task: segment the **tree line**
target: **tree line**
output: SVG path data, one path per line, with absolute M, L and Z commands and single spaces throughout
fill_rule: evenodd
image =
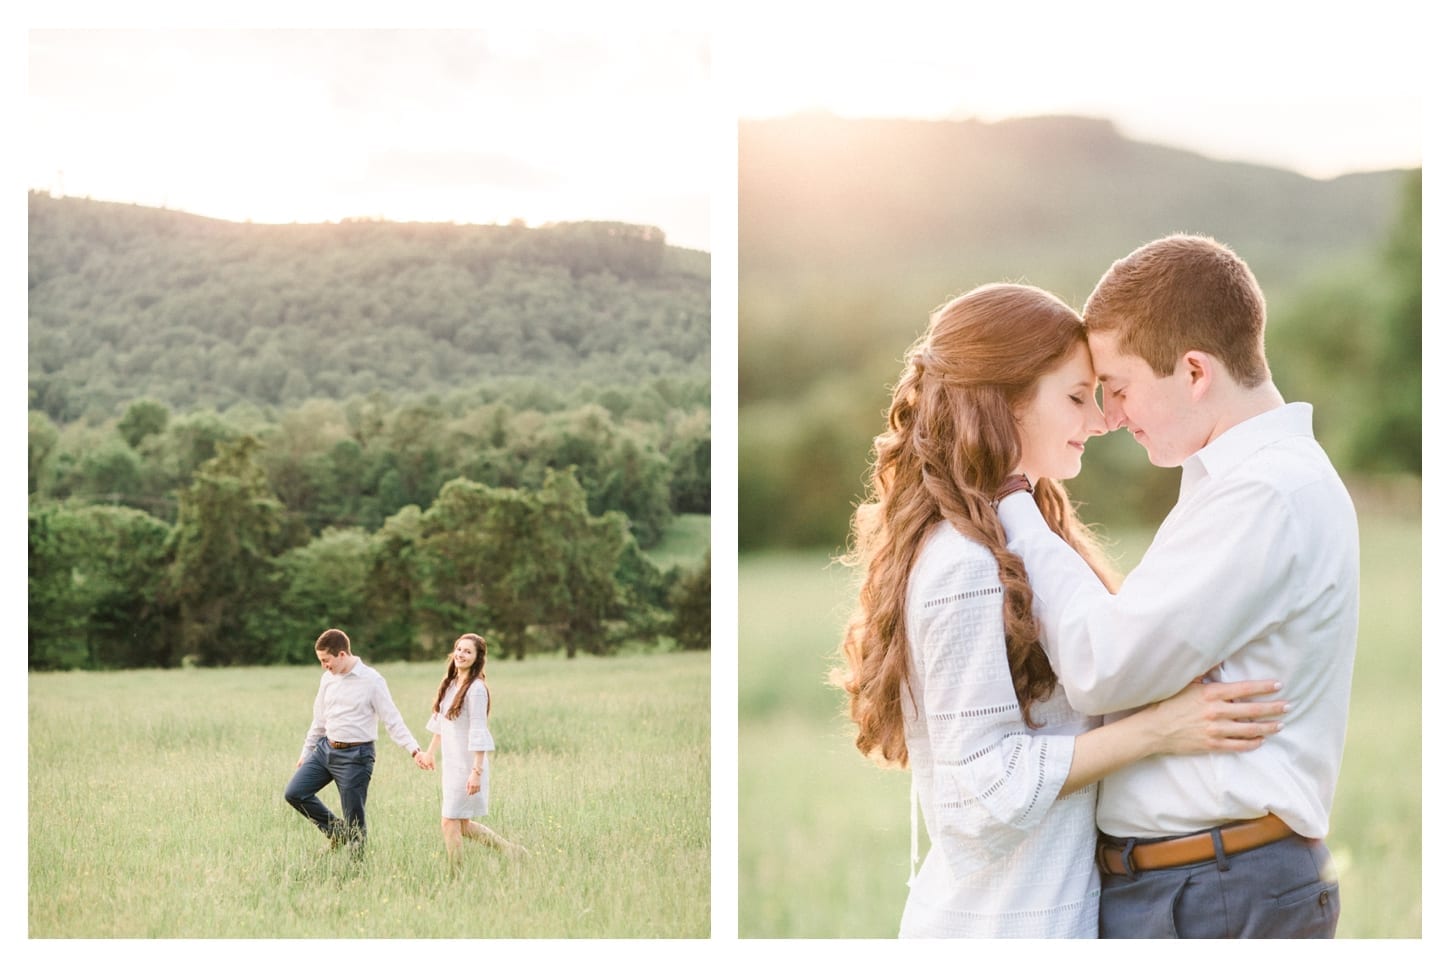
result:
M 659 228 L 610 222 L 564 223 L 552 226 L 417 224 L 362 220 L 316 225 L 239 224 L 174 211 L 29 193 L 28 279 L 30 405 L 58 423 L 103 418 L 127 402 L 147 395 L 176 407 L 296 406 L 310 399 L 435 390 L 509 377 L 621 385 L 671 375 L 705 380 L 709 372 L 709 254 L 669 246 Z
M 658 567 L 649 556 L 678 514 L 709 514 L 709 257 L 669 245 L 658 228 L 609 222 L 511 225 L 403 224 L 363 219 L 323 225 L 244 225 L 166 210 L 31 193 L 29 199 L 29 655 L 32 668 L 97 668 L 310 660 L 310 643 L 327 624 L 345 626 L 377 659 L 431 657 L 466 627 L 490 635 L 498 654 L 520 657 L 539 649 L 609 653 L 627 642 L 708 648 L 708 548 L 694 565 Z
M 502 656 L 545 650 L 607 653 L 627 642 L 671 638 L 681 647 L 708 647 L 708 557 L 695 567 L 660 569 L 643 551 L 657 544 L 674 515 L 709 513 L 708 386 L 664 379 L 626 391 L 608 387 L 568 406 L 550 387 L 528 382 L 398 400 L 380 393 L 344 401 L 314 400 L 273 413 L 250 407 L 175 413 L 158 400 L 137 399 L 112 420 L 58 425 L 41 410 L 29 413 L 30 666 L 37 669 L 236 664 L 308 660 L 310 642 L 324 626 L 346 626 L 376 659 L 431 657 L 463 628 L 484 629 Z

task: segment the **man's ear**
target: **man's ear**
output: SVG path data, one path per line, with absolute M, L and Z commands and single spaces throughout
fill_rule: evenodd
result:
M 1187 376 L 1190 395 L 1194 402 L 1201 401 L 1208 392 L 1213 382 L 1218 364 L 1217 360 L 1209 353 L 1190 349 L 1182 358 L 1183 373 Z

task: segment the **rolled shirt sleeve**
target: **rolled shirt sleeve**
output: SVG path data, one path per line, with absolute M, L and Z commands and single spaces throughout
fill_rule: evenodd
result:
M 391 696 L 385 681 L 381 675 L 377 675 L 374 681 L 373 694 L 373 702 L 375 713 L 395 743 L 410 753 L 420 748 L 405 723 Z

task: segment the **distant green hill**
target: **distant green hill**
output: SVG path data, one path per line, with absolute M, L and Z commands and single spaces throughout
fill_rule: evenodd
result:
M 1383 243 L 1406 172 L 1386 171 L 1321 181 L 1271 167 L 1213 160 L 1190 152 L 1127 140 L 1107 121 L 1070 117 L 1046 117 L 989 123 L 843 119 L 820 115 L 739 124 L 741 400 L 795 395 L 808 388 L 812 371 L 836 371 L 885 345 L 898 355 L 935 305 L 982 282 L 1009 280 L 1043 285 L 1079 307 L 1110 262 L 1150 239 L 1178 230 L 1213 235 L 1239 252 L 1253 267 L 1271 301 L 1346 259 L 1361 257 Z
M 994 123 L 839 119 L 820 115 L 739 124 L 739 537 L 742 550 L 776 546 L 843 546 L 851 504 L 865 493 L 871 446 L 907 348 L 937 305 L 984 282 L 1013 281 L 1040 285 L 1080 307 L 1111 262 L 1153 238 L 1179 231 L 1212 235 L 1236 250 L 1252 267 L 1269 301 L 1267 345 L 1276 385 L 1289 397 L 1314 403 L 1316 432 L 1342 470 L 1360 473 L 1420 472 L 1420 171 L 1383 171 L 1321 181 L 1264 166 L 1213 160 L 1190 152 L 1128 140 L 1106 121 L 1050 116 Z M 1114 433 L 1095 442 L 1072 491 L 1090 520 L 1133 524 L 1159 521 L 1176 497 L 1177 474 L 1154 472 L 1131 439 Z
M 31 193 L 29 200 L 29 366 L 31 407 L 62 423 L 85 415 L 114 415 L 119 405 L 145 395 L 174 406 L 291 405 L 312 398 L 340 399 L 380 391 L 421 393 L 510 375 L 561 383 L 628 384 L 661 375 L 709 378 L 709 254 L 670 246 L 657 228 L 616 223 L 568 223 L 540 228 L 361 221 L 312 225 L 238 224 L 179 212 Z

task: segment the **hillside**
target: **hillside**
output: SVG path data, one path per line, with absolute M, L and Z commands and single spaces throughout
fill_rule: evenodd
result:
M 706 253 L 669 247 L 658 228 L 610 223 L 569 223 L 539 228 L 362 221 L 312 225 L 238 224 L 179 212 L 31 193 L 29 200 L 29 404 L 59 422 L 114 414 L 124 402 L 146 396 L 176 407 L 225 407 L 244 401 L 264 406 L 381 392 L 428 392 L 510 375 L 560 382 L 630 383 L 663 374 L 709 377 L 709 259 Z
M 1383 171 L 1322 181 L 1263 166 L 1213 160 L 1187 151 L 1129 141 L 1105 121 L 1060 116 L 988 123 L 802 117 L 740 123 L 739 238 L 739 539 L 742 550 L 774 546 L 842 547 L 851 505 L 864 494 L 870 451 L 907 345 L 924 330 L 932 308 L 984 282 L 1011 281 L 1040 285 L 1080 307 L 1111 261 L 1156 237 L 1179 231 L 1214 235 L 1248 259 L 1268 299 L 1267 346 L 1276 384 L 1288 398 L 1313 402 L 1316 433 L 1339 468 L 1353 474 L 1420 472 L 1420 171 Z M 1178 475 L 1155 472 L 1129 437 L 1114 433 L 1097 441 L 1071 491 L 1090 521 L 1137 526 L 1159 520 L 1176 498 Z
M 1075 275 L 1170 229 L 1222 235 L 1258 261 L 1270 261 L 1273 275 L 1295 276 L 1310 262 L 1358 247 L 1384 233 L 1400 173 L 1386 172 L 1321 181 L 1271 167 L 1213 160 L 1187 151 L 1127 140 L 1107 121 L 1070 117 L 1027 118 L 991 123 L 973 121 L 851 120 L 814 116 L 741 123 L 740 236 L 742 270 L 770 274 L 780 268 L 820 270 L 878 266 L 882 271 L 926 262 L 990 275 L 1025 272 Z

